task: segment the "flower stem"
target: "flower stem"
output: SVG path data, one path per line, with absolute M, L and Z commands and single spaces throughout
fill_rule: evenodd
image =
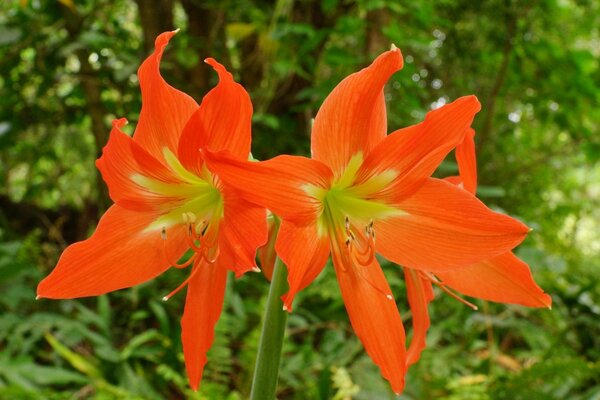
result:
M 283 311 L 282 304 L 280 297 L 287 289 L 287 284 L 286 280 L 287 272 L 281 260 L 277 257 L 274 268 L 268 296 L 255 367 L 250 398 L 252 400 L 271 400 L 275 398 L 282 347 L 287 319 L 287 312 Z

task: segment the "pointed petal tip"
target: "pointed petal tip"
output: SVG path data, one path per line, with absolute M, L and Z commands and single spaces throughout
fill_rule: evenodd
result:
M 293 298 L 289 298 L 289 296 L 285 295 L 281 296 L 281 298 L 283 302 L 282 310 L 287 312 L 290 313 L 292 312 L 292 304 Z
M 481 109 L 481 104 L 478 99 L 475 95 L 467 95 L 458 98 L 453 102 L 447 105 L 454 105 L 455 107 L 459 107 L 470 113 L 478 113 Z
M 157 37 L 155 41 L 155 52 L 162 52 L 173 36 L 179 32 L 179 29 L 175 29 L 177 30 L 164 32 L 157 36 Z
M 397 71 L 403 68 L 403 57 L 401 51 L 396 45 L 392 43 L 390 47 L 390 50 L 384 53 L 385 54 L 393 60 L 391 61 L 396 63 L 394 67 L 396 71 Z
M 540 304 L 541 302 L 542 306 L 550 310 L 552 310 L 552 297 L 546 293 L 543 293 L 540 299 Z
M 112 121 L 112 127 L 116 129 L 120 128 L 128 124 L 128 120 L 125 118 L 117 118 Z
M 233 76 L 232 75 L 225 67 L 225 66 L 220 63 L 215 59 L 211 57 L 204 59 L 204 62 L 212 67 L 217 73 L 218 74 L 220 79 L 227 78 L 233 80 Z

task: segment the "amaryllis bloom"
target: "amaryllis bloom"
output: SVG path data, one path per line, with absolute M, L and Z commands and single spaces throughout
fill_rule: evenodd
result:
M 413 337 L 407 352 L 407 361 L 409 365 L 417 361 L 425 345 L 425 338 L 430 322 L 427 305 L 433 298 L 432 283 L 451 295 L 456 296 L 449 290 L 454 290 L 465 295 L 495 302 L 515 304 L 531 307 L 544 307 L 551 308 L 552 299 L 534 282 L 529 266 L 509 251 L 492 258 L 472 265 L 445 271 L 428 272 L 404 266 L 409 303 L 412 311 Z M 469 128 L 462 143 L 456 147 L 456 157 L 460 176 L 446 178 L 446 180 L 455 184 L 474 195 L 477 187 L 477 175 L 474 139 L 475 131 Z
M 288 269 L 289 292 L 283 298 L 285 306 L 290 311 L 295 294 L 310 284 L 321 271 L 331 253 L 341 291 L 352 326 L 367 352 L 397 393 L 403 390 L 407 365 L 404 328 L 394 298 L 375 256 L 376 252 L 399 265 L 409 265 L 417 270 L 431 273 L 447 271 L 493 258 L 513 248 L 523 240 L 529 229 L 519 221 L 491 210 L 468 192 L 448 182 L 430 177 L 446 155 L 462 141 L 480 105 L 474 96 L 464 97 L 429 113 L 422 123 L 387 134 L 386 111 L 383 89 L 390 76 L 402 67 L 402 56 L 397 48 L 380 55 L 369 67 L 344 79 L 325 100 L 315 119 L 312 132 L 312 158 L 281 156 L 264 162 L 254 163 L 236 160 L 223 152 L 205 152 L 206 163 L 225 181 L 243 192 L 247 199 L 266 207 L 283 219 L 275 248 Z
M 187 285 L 187 298 L 182 320 L 182 340 L 187 372 L 192 388 L 198 389 L 206 359 L 206 353 L 214 339 L 214 327 L 221 313 L 228 268 L 238 275 L 256 268 L 255 251 L 267 240 L 266 209 L 245 201 L 223 183 L 204 162 L 198 149 L 227 150 L 234 158 L 247 159 L 250 151 L 252 106 L 247 93 L 224 67 L 213 59 L 205 60 L 219 75 L 219 83 L 204 98 L 199 106 L 192 98 L 168 85 L 160 75 L 159 64 L 164 49 L 174 32 L 160 34 L 156 40 L 154 53 L 143 62 L 138 72 L 142 95 L 142 110 L 132 139 L 120 130 L 126 120 L 120 119 L 114 122 L 109 141 L 97 163 L 115 204 L 103 215 L 93 235 L 87 240 L 71 245 L 65 250 L 53 272 L 38 285 L 38 297 L 59 299 L 98 295 L 139 284 L 155 277 L 170 268 L 190 268 L 189 276 L 176 291 Z M 191 256 L 183 265 L 176 262 L 190 249 Z

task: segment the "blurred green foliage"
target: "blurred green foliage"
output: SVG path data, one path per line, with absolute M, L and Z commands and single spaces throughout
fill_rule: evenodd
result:
M 229 282 L 225 305 L 200 391 L 190 392 L 185 378 L 179 332 L 183 295 L 164 303 L 159 299 L 184 279 L 185 271 L 173 270 L 151 283 L 96 298 L 66 301 L 34 301 L 36 283 L 51 270 L 65 245 L 86 237 L 109 202 L 93 163 L 107 139 L 111 119 L 124 116 L 135 124 L 141 105 L 135 70 L 152 47 L 152 38 L 165 29 L 183 28 L 169 47 L 162 69 L 167 80 L 200 100 L 216 80 L 201 60 L 212 55 L 227 65 L 250 93 L 255 108 L 253 154 L 260 159 L 283 153 L 308 154 L 310 123 L 324 97 L 343 77 L 365 65 L 393 42 L 403 50 L 405 66 L 386 87 L 390 131 L 420 121 L 426 112 L 464 94 L 477 94 L 484 108 L 475 121 L 480 169 L 480 197 L 488 204 L 518 217 L 536 229 L 517 251 L 531 266 L 537 281 L 554 297 L 553 311 L 484 303 L 478 313 L 440 294 L 431 306 L 432 325 L 421 361 L 409 371 L 404 399 L 600 399 L 600 28 L 600 3 L 592 1 L 550 0 L 523 2 L 517 0 L 404 2 L 389 0 L 279 0 L 274 2 L 255 0 L 118 0 L 110 2 L 87 0 L 7 0 L 0 4 L 0 380 L 0 399 L 160 399 L 164 398 L 241 399 L 248 395 L 268 282 L 256 273 Z M 382 399 L 394 397 L 351 331 L 332 269 L 328 268 L 301 296 L 289 321 L 279 384 L 279 399 Z M 407 310 L 403 279 L 396 266 L 383 265 L 402 311 Z M 450 158 L 440 167 L 440 176 L 453 174 L 457 167 Z M 410 336 L 410 312 L 402 313 Z

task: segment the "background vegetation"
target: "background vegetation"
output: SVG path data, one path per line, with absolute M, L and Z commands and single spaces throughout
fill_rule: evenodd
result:
M 555 300 L 551 311 L 479 302 L 481 312 L 475 312 L 439 292 L 431 308 L 433 323 L 422 360 L 410 370 L 403 399 L 600 399 L 600 67 L 600 3 L 595 1 L 441 0 L 422 2 L 383 0 L 207 0 L 7 0 L 0 2 L 0 382 L 0 399 L 160 399 L 164 398 L 239 399 L 248 396 L 267 283 L 258 273 L 230 281 L 225 308 L 199 394 L 187 389 L 179 333 L 183 294 L 165 303 L 159 300 L 183 279 L 185 272 L 174 270 L 147 284 L 96 298 L 73 301 L 34 301 L 36 283 L 51 270 L 64 246 L 86 237 L 109 202 L 93 163 L 107 139 L 111 119 L 126 116 L 134 126 L 141 105 L 135 70 L 151 50 L 157 33 L 179 27 L 162 65 L 166 80 L 199 99 L 214 85 L 214 74 L 201 60 L 211 55 L 226 64 L 250 93 L 255 107 L 253 154 L 262 159 L 281 153 L 308 154 L 310 121 L 324 97 L 343 76 L 364 66 L 393 42 L 404 51 L 405 69 L 393 77 L 387 89 L 390 130 L 421 121 L 426 111 L 465 94 L 476 93 L 484 107 L 475 120 L 481 185 L 479 196 L 487 203 L 521 219 L 536 229 L 517 252 L 530 263 L 536 279 Z M 331 267 L 301 295 L 289 322 L 278 391 L 280 399 L 385 399 L 394 397 L 351 331 Z M 410 321 L 400 269 L 384 264 L 409 331 Z M 440 167 L 440 176 L 456 172 L 451 158 Z

